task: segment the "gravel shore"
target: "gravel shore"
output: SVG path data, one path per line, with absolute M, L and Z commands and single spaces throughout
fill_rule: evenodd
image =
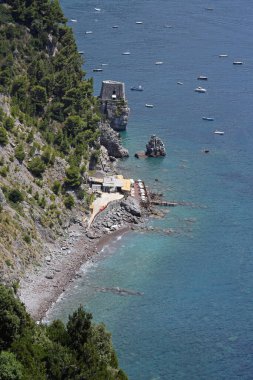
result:
M 40 265 L 27 272 L 26 276 L 21 280 L 18 294 L 21 300 L 25 305 L 27 310 L 36 321 L 42 320 L 46 313 L 73 280 L 79 276 L 78 272 L 82 264 L 90 260 L 102 250 L 103 246 L 116 236 L 127 232 L 131 227 L 144 221 L 143 216 L 143 212 L 136 203 L 131 199 L 115 202 L 98 216 L 90 229 L 86 232 L 86 227 L 80 224 L 74 224 L 67 229 L 65 237 L 60 239 L 53 244 L 48 245 L 48 254 Z

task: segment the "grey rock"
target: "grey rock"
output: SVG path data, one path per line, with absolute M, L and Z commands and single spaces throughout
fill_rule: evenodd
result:
M 128 197 L 126 200 L 122 200 L 121 202 L 121 206 L 129 213 L 135 216 L 141 217 L 141 208 L 139 203 L 136 199 L 132 197 Z
M 106 148 L 108 152 L 109 156 L 117 158 L 129 157 L 129 153 L 127 149 L 126 149 L 122 146 L 117 132 L 116 132 L 107 124 L 103 124 L 101 123 L 99 127 L 101 135 L 100 136 L 100 144 Z
M 53 277 L 53 274 L 49 274 L 44 277 L 47 279 L 53 279 L 54 275 Z
M 3 192 L 0 188 L 0 204 L 4 205 L 5 203 L 6 205 L 6 200 Z

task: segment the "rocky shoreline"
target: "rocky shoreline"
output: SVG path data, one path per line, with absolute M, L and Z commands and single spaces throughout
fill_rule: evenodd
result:
M 38 267 L 28 271 L 25 277 L 22 278 L 18 291 L 21 301 L 25 304 L 28 311 L 34 319 L 39 321 L 43 319 L 50 308 L 57 300 L 75 278 L 79 277 L 79 270 L 82 265 L 92 259 L 101 252 L 103 246 L 116 236 L 124 234 L 131 229 L 135 229 L 135 226 L 144 224 L 147 217 L 147 213 L 145 209 L 141 208 L 135 199 L 130 197 L 120 201 L 113 202 L 102 212 L 97 217 L 90 228 L 87 231 L 87 222 L 75 223 L 68 227 L 64 236 L 54 243 L 51 244 L 47 243 L 48 254 L 43 262 Z

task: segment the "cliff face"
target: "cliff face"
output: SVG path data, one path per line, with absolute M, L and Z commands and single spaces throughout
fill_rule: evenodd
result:
M 117 133 L 113 130 L 112 129 L 109 124 L 105 123 L 101 123 L 99 127 L 100 131 L 100 144 L 106 148 L 108 152 L 109 156 L 116 157 L 114 158 L 119 158 L 128 157 L 129 153 L 127 149 L 123 147 L 120 141 L 120 139 Z
M 107 101 L 102 104 L 102 112 L 105 114 L 108 121 L 112 129 L 116 131 L 121 131 L 125 130 L 128 122 L 128 119 L 130 111 L 126 100 L 122 101 L 115 101 L 111 100 L 113 101 Z
M 48 244 L 63 236 L 69 225 L 73 223 L 82 224 L 91 199 L 91 195 L 85 181 L 91 161 L 96 163 L 100 153 L 98 122 L 100 120 L 99 105 L 93 94 L 92 80 L 85 79 L 80 55 L 78 53 L 72 31 L 68 26 L 57 1 L 43 1 L 7 0 L 0 2 L 0 279 L 4 282 L 11 282 L 21 277 L 28 266 L 38 264 L 48 252 Z
M 8 133 L 8 142 L 4 146 L 0 144 L 0 277 L 2 282 L 12 282 L 21 277 L 27 267 L 40 262 L 43 256 L 48 255 L 48 244 L 53 242 L 58 238 L 64 235 L 66 230 L 71 223 L 81 223 L 88 203 L 78 198 L 78 194 L 72 189 L 64 190 L 63 186 L 66 176 L 66 171 L 69 165 L 65 159 L 57 156 L 46 166 L 43 175 L 35 177 L 28 168 L 35 157 L 43 162 L 45 144 L 39 132 L 34 134 L 32 143 L 27 137 L 33 128 L 22 124 L 18 119 L 14 119 L 13 131 Z M 2 108 L 10 115 L 10 106 L 7 101 L 3 102 L 2 96 Z M 70 208 L 66 201 L 69 196 L 73 197 L 74 205 Z M 21 136 L 23 136 L 22 145 L 22 153 L 19 149 Z M 79 187 L 85 192 L 86 186 L 83 182 Z

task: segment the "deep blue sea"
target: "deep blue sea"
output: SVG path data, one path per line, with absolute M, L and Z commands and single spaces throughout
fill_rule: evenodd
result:
M 158 233 L 139 233 L 133 232 L 116 239 L 111 245 L 104 248 L 97 261 L 83 267 L 84 276 L 75 282 L 53 309 L 49 317 L 65 319 L 81 302 L 92 312 L 96 321 L 103 321 L 111 332 L 121 365 L 131 380 L 193 380 L 203 379 L 214 380 L 253 379 L 253 175 L 252 162 L 253 140 L 253 38 L 252 30 L 253 10 L 252 0 L 60 0 L 66 16 L 78 22 L 68 22 L 73 28 L 79 50 L 84 50 L 85 62 L 84 67 L 88 77 L 94 76 L 95 95 L 99 94 L 102 80 L 109 79 L 126 82 L 126 93 L 131 111 L 127 131 L 122 134 L 123 143 L 129 149 L 130 158 L 121 163 L 122 172 L 134 178 L 142 178 L 150 188 L 164 193 L 165 199 L 187 202 L 192 205 L 167 209 L 165 218 L 150 220 L 150 226 L 173 229 L 175 233 L 169 236 Z M 144 150 L 148 138 L 154 133 L 163 139 L 167 150 L 167 158 L 139 160 L 132 157 L 137 150 Z M 116 287 L 142 292 L 142 296 L 120 296 L 116 294 L 98 292 L 97 287 Z M 198 86 L 206 87 L 207 91 L 204 95 L 193 91 Z M 140 85 L 144 88 L 143 92 L 130 91 L 131 86 Z M 196 79 L 200 75 L 206 75 L 209 81 L 201 82 Z M 102 73 L 92 73 L 93 68 L 103 67 Z M 212 122 L 202 120 L 203 116 L 215 118 Z M 223 136 L 213 134 L 215 130 L 225 131 Z M 235 60 L 243 61 L 244 65 L 232 65 Z M 146 103 L 154 104 L 154 108 L 145 108 Z M 162 61 L 163 65 L 155 65 L 155 61 Z M 121 55 L 128 50 L 130 55 Z M 221 59 L 220 54 L 229 55 Z M 208 148 L 208 155 L 202 152 Z

